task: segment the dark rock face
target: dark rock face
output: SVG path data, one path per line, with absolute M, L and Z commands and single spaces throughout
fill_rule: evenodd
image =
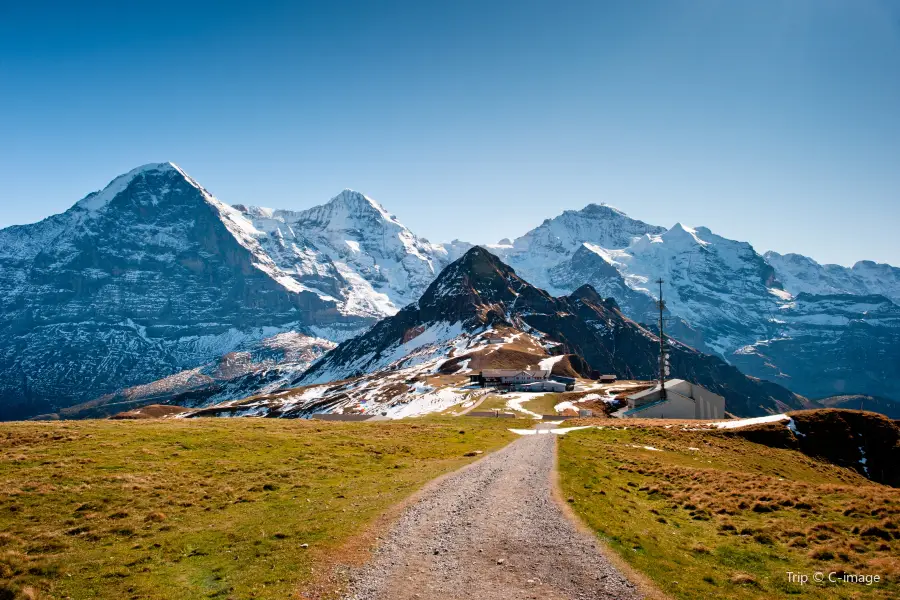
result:
M 460 323 L 463 329 L 472 331 L 488 325 L 510 325 L 526 331 L 535 330 L 550 340 L 562 344 L 562 352 L 578 355 L 587 367 L 623 378 L 652 379 L 657 373 L 659 340 L 656 336 L 622 314 L 614 300 L 604 299 L 590 286 L 583 286 L 570 296 L 556 298 L 524 281 L 509 267 L 483 248 L 475 247 L 443 271 L 418 302 L 381 321 L 368 332 L 340 345 L 312 367 L 299 382 L 327 381 L 330 374 L 349 376 L 376 363 L 412 330 L 430 327 L 437 323 Z M 673 343 L 670 357 L 672 376 L 694 381 L 726 397 L 726 409 L 736 414 L 751 416 L 808 406 L 805 400 L 776 384 L 749 378 L 717 357 L 703 354 L 680 343 Z
M 205 362 L 284 329 L 315 323 L 340 324 L 348 320 L 317 294 L 281 285 L 274 269 L 251 236 L 244 234 L 232 215 L 237 212 L 219 202 L 172 164 L 145 166 L 113 181 L 105 191 L 90 195 L 66 212 L 32 225 L 12 227 L 0 232 L 0 420 L 22 418 L 82 402 L 115 390 L 161 378 Z
M 900 366 L 900 308 L 884 296 L 830 295 L 814 295 L 802 293 L 780 311 L 781 329 L 776 337 L 741 349 L 732 356 L 732 362 L 746 373 L 776 381 L 808 397 L 817 398 L 851 394 L 867 394 L 900 400 L 900 382 L 897 377 Z

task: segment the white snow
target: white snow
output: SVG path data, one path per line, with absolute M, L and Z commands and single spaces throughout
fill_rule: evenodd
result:
M 642 446 L 630 444 L 627 445 L 629 446 L 638 449 L 642 449 L 650 451 L 662 451 L 657 448 L 650 446 Z
M 766 260 L 775 270 L 778 278 L 789 292 L 796 295 L 802 292 L 819 295 L 839 294 L 866 295 L 879 294 L 891 299 L 896 303 L 900 303 L 900 268 L 885 264 L 879 264 L 868 261 L 861 261 L 849 268 L 834 264 L 820 264 L 811 258 L 798 254 L 780 254 L 776 252 L 768 252 L 764 255 Z
M 565 358 L 565 355 L 559 355 L 557 356 L 552 356 L 548 358 L 544 359 L 539 362 L 539 369 L 544 370 L 552 371 L 553 366 Z
M 159 171 L 174 170 L 178 168 L 172 163 L 153 163 L 144 165 L 134 169 L 125 174 L 115 178 L 102 190 L 89 195 L 75 205 L 90 212 L 96 212 L 107 206 L 110 201 L 127 188 L 130 183 L 139 175 L 153 171 Z
M 573 431 L 595 427 L 596 426 L 579 426 L 564 428 L 542 429 L 510 429 L 508 430 L 519 435 L 529 435 L 550 434 L 563 435 L 571 431 Z
M 522 403 L 544 394 L 541 393 L 533 393 L 522 392 L 518 393 L 510 393 L 504 396 L 507 400 L 506 404 L 507 408 L 518 411 L 537 419 L 541 419 L 543 416 L 533 412 L 522 407 Z
M 765 423 L 776 422 L 790 419 L 786 414 L 777 414 L 761 417 L 751 418 L 713 423 L 710 424 L 720 429 L 732 429 L 756 424 Z
M 785 301 L 789 301 L 793 299 L 792 294 L 784 290 L 779 289 L 775 288 L 768 288 L 769 293 L 778 298 Z
M 795 421 L 789 417 L 787 425 L 788 429 L 796 436 L 805 437 L 806 434 L 802 433 L 797 429 Z
M 861 456 L 859 462 L 863 467 L 864 472 L 868 477 L 869 473 L 867 465 L 867 460 L 863 446 L 860 446 L 859 449 Z

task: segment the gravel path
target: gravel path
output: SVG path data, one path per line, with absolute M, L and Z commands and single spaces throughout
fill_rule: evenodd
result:
M 427 600 L 450 599 L 480 600 L 547 599 L 558 600 L 641 599 L 633 585 L 602 556 L 593 537 L 579 530 L 565 517 L 551 495 L 551 473 L 554 463 L 555 434 L 524 436 L 501 450 L 444 479 L 426 491 L 418 502 L 406 509 L 369 564 L 352 575 L 348 600 Z

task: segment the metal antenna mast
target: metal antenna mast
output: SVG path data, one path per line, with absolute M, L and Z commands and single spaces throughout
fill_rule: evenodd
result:
M 666 342 L 665 341 L 663 312 L 665 308 L 665 303 L 663 299 L 662 288 L 664 281 L 661 277 L 655 282 L 659 284 L 659 299 L 657 303 L 659 310 L 659 345 L 660 343 L 659 366 L 660 397 L 661 401 L 667 399 L 667 393 L 665 387 L 665 378 L 667 374 Z

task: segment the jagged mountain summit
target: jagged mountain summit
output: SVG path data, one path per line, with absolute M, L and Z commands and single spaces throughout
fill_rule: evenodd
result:
M 378 318 L 395 313 L 399 308 L 415 300 L 448 262 L 448 251 L 443 247 L 418 237 L 375 201 L 360 193 L 350 190 L 345 190 L 325 204 L 302 211 L 290 211 L 238 206 L 238 210 L 259 230 L 267 234 L 262 241 L 263 247 L 280 269 L 302 284 L 319 291 L 322 295 L 340 299 L 343 313 Z
M 866 296 L 871 295 L 881 295 L 900 305 L 900 268 L 871 261 L 860 261 L 849 268 L 832 264 L 822 265 L 810 258 L 799 254 L 781 254 L 770 251 L 764 254 L 766 260 L 776 271 L 779 278 L 787 291 L 794 295 L 803 293 L 817 295 L 849 294 Z
M 556 353 L 575 356 L 583 370 L 615 373 L 623 379 L 653 379 L 657 370 L 659 340 L 655 335 L 623 315 L 614 300 L 601 298 L 591 286 L 584 285 L 569 296 L 555 297 L 527 282 L 497 257 L 481 247 L 474 247 L 444 270 L 417 302 L 380 322 L 367 332 L 338 346 L 313 365 L 297 384 L 306 385 L 346 379 L 410 364 L 409 358 L 422 346 L 450 348 L 457 347 L 460 335 L 472 336 L 491 328 L 505 327 L 524 333 L 542 341 Z M 747 377 L 717 357 L 703 354 L 678 342 L 673 342 L 670 357 L 672 376 L 688 378 L 726 397 L 726 409 L 738 415 L 756 415 L 808 406 L 806 400 L 777 385 Z M 452 373 L 473 357 L 465 353 L 457 354 L 440 367 L 442 372 Z
M 770 317 L 777 312 L 778 294 L 783 293 L 774 271 L 749 244 L 720 237 L 705 228 L 691 228 L 678 224 L 668 230 L 632 220 L 619 211 L 605 207 L 588 207 L 578 219 L 574 211 L 568 211 L 515 241 L 511 247 L 492 247 L 522 275 L 555 293 L 568 293 L 585 283 L 614 294 L 626 314 L 639 321 L 653 322 L 653 301 L 659 295 L 654 281 L 663 278 L 670 314 L 679 320 L 676 326 L 687 342 L 724 356 L 753 341 L 770 337 L 774 329 Z M 586 234 L 592 222 L 599 233 Z

